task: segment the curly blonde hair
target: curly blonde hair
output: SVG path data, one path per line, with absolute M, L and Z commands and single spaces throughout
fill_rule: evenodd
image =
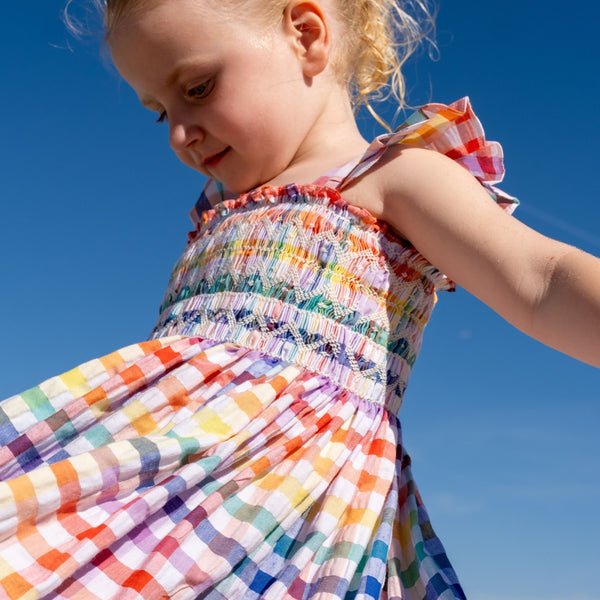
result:
M 415 51 L 423 40 L 431 41 L 434 28 L 434 18 L 433 13 L 426 0 L 336 0 L 339 12 L 348 34 L 344 36 L 345 52 L 347 57 L 346 70 L 349 74 L 348 85 L 355 106 L 366 105 L 368 108 L 370 99 L 385 99 L 392 95 L 401 106 L 405 105 L 406 87 L 402 69 L 407 60 Z
M 383 100 L 393 96 L 401 107 L 405 105 L 406 87 L 402 67 L 424 39 L 433 44 L 434 16 L 430 0 L 325 0 L 341 27 L 338 44 L 333 53 L 334 66 L 348 88 L 353 105 L 357 109 L 364 104 L 376 118 L 381 121 L 370 105 L 370 100 Z M 230 8 L 232 16 L 240 13 L 232 7 L 254 8 L 253 14 L 257 14 L 264 21 L 274 23 L 282 14 L 289 0 L 218 0 L 218 8 Z M 107 40 L 118 21 L 127 13 L 143 7 L 145 0 L 92 0 L 102 13 Z

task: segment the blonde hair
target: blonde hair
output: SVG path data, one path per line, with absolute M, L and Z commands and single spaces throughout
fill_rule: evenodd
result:
M 326 0 L 337 18 L 341 28 L 338 47 L 334 49 L 334 65 L 347 87 L 355 110 L 364 104 L 378 121 L 382 122 L 370 105 L 371 100 L 381 101 L 393 96 L 401 107 L 405 106 L 406 88 L 402 67 L 424 39 L 433 44 L 434 15 L 430 5 L 432 0 Z M 125 14 L 142 6 L 146 0 L 92 0 L 102 14 L 107 40 L 118 22 Z M 281 15 L 289 0 L 259 0 L 255 7 L 263 19 L 274 20 Z M 219 8 L 226 8 L 228 4 L 247 4 L 254 0 L 217 0 Z M 230 14 L 235 15 L 236 11 L 232 10 Z
M 391 96 L 396 99 L 400 107 L 405 106 L 406 86 L 402 69 L 407 60 L 415 51 L 423 40 L 428 40 L 433 44 L 432 37 L 434 29 L 434 14 L 424 0 L 336 0 L 347 34 L 344 38 L 347 71 L 350 75 L 348 80 L 349 90 L 355 106 L 365 105 L 373 112 L 370 106 L 370 99 L 384 100 Z

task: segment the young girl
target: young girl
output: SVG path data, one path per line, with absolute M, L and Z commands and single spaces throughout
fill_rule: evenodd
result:
M 600 266 L 595 258 L 537 235 L 504 214 L 515 202 L 489 185 L 502 177 L 499 146 L 486 141 L 467 101 L 423 107 L 400 131 L 369 144 L 355 128 L 349 89 L 364 93 L 383 68 L 374 52 L 390 48 L 368 29 L 382 17 L 374 4 L 365 14 L 352 2 L 196 0 L 108 1 L 107 36 L 114 63 L 144 103 L 169 124 L 170 144 L 183 162 L 213 178 L 193 215 L 197 225 L 167 289 L 152 341 L 115 352 L 3 403 L 0 580 L 6 597 L 120 598 L 329 597 L 460 598 L 464 596 L 417 493 L 396 417 L 437 291 L 463 285 L 526 332 L 595 366 L 600 366 Z M 354 46 L 348 32 L 364 31 L 364 45 Z

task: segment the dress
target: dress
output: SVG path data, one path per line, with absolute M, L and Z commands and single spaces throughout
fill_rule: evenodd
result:
M 471 171 L 507 211 L 516 201 L 491 186 L 504 174 L 500 145 L 485 141 L 481 127 L 465 98 L 450 106 L 427 104 L 396 133 L 378 137 L 364 156 L 307 186 L 262 187 L 233 200 L 212 183 L 192 214 L 196 228 L 172 275 L 152 339 L 89 362 L 0 404 L 0 598 L 163 599 L 353 599 L 380 598 L 411 600 L 465 598 L 462 589 L 430 522 L 411 474 L 410 459 L 402 444 L 398 414 L 408 378 L 438 291 L 454 286 L 407 242 L 396 237 L 366 211 L 346 204 L 339 190 L 374 165 L 389 145 L 399 142 L 432 148 L 451 156 Z M 223 200 L 211 209 L 205 203 L 211 192 Z

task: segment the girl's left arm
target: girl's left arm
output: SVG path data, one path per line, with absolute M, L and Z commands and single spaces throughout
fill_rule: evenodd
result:
M 374 206 L 368 207 L 402 234 L 434 265 L 458 284 L 469 291 L 522 331 L 548 345 L 596 367 L 600 367 L 600 260 L 573 247 L 541 235 L 507 214 L 498 207 L 481 185 L 462 167 L 443 155 L 424 149 L 397 146 L 389 149 L 381 167 L 374 172 L 371 183 L 375 185 Z

